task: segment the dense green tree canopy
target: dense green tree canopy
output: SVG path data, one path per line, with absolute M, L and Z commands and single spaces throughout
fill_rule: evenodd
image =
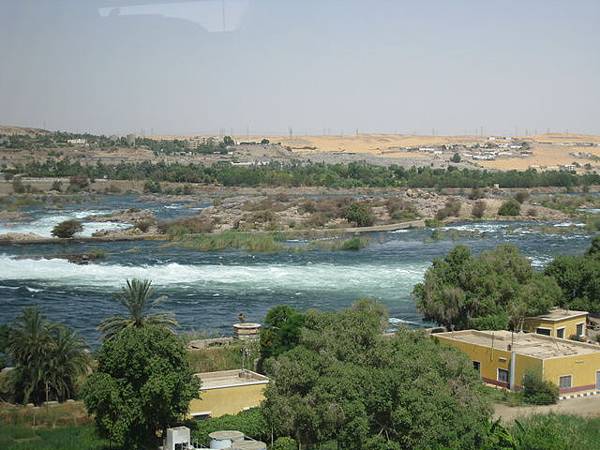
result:
M 228 186 L 320 186 L 349 188 L 358 187 L 377 187 L 458 188 L 490 187 L 496 184 L 504 188 L 524 188 L 540 186 L 556 186 L 567 187 L 600 184 L 600 175 L 595 173 L 580 175 L 556 171 L 491 171 L 476 169 L 461 169 L 451 166 L 447 169 L 426 167 L 412 167 L 408 169 L 394 165 L 385 167 L 356 162 L 345 164 L 304 163 L 299 161 L 286 164 L 275 162 L 266 165 L 247 167 L 221 163 L 211 165 L 172 163 L 146 161 L 138 163 L 122 163 L 110 165 L 99 162 L 95 165 L 83 165 L 79 162 L 66 159 L 50 159 L 44 162 L 34 161 L 16 167 L 11 173 L 20 173 L 28 176 L 59 177 L 82 175 L 95 179 L 106 177 L 110 179 L 145 180 L 193 183 L 213 183 Z
M 561 306 L 567 307 L 571 309 L 580 309 L 596 313 L 600 312 L 600 236 L 593 239 L 590 247 L 584 256 L 568 256 L 564 255 L 558 256 L 546 267 L 545 274 L 554 278 L 562 290 L 563 296 Z
M 382 309 L 375 303 L 362 301 L 350 309 L 337 313 L 308 312 L 299 345 L 270 362 L 268 371 L 272 380 L 267 389 L 264 413 L 277 436 L 290 436 L 305 447 L 333 440 L 343 449 L 460 448 L 480 448 L 487 438 L 489 409 L 481 394 L 481 384 L 469 361 L 458 352 L 440 345 L 421 332 L 404 330 L 391 338 L 381 334 L 386 320 Z
M 275 357 L 293 348 L 298 344 L 300 337 L 300 330 L 304 323 L 305 318 L 304 314 L 287 305 L 279 305 L 270 309 L 265 318 L 260 336 L 261 360 L 263 361 L 271 357 Z
M 426 273 L 423 282 L 416 285 L 413 292 L 417 302 L 417 308 L 426 318 L 446 327 L 456 329 L 492 329 L 521 328 L 523 317 L 545 313 L 561 301 L 561 291 L 554 279 L 534 270 L 528 259 L 523 256 L 516 247 L 509 245 L 500 245 L 494 250 L 485 252 L 478 256 L 473 256 L 466 246 L 457 246 L 444 258 L 436 259 Z
M 118 446 L 137 449 L 155 446 L 158 440 L 157 433 L 164 431 L 167 427 L 176 424 L 188 410 L 190 401 L 199 395 L 200 381 L 192 373 L 182 342 L 168 330 L 155 326 L 148 325 L 141 327 L 129 327 L 124 329 L 111 339 L 104 341 L 98 355 L 98 368 L 86 381 L 82 393 L 84 401 L 89 413 L 95 416 L 96 425 L 100 434 Z

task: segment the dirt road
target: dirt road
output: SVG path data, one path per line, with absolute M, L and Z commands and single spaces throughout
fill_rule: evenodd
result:
M 494 418 L 502 418 L 503 422 L 511 422 L 516 419 L 528 416 L 534 414 L 546 414 L 551 413 L 576 415 L 586 417 L 600 417 L 600 396 L 592 396 L 559 401 L 556 405 L 538 406 L 528 406 L 512 407 L 502 404 L 495 405 Z

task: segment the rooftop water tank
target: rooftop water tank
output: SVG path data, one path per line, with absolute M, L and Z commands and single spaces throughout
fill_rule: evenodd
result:
M 209 434 L 210 442 L 210 449 L 225 449 L 230 448 L 234 442 L 240 441 L 244 439 L 244 434 L 238 431 L 230 430 L 224 430 L 222 431 L 216 431 Z
M 261 325 L 257 323 L 244 322 L 242 323 L 237 323 L 233 324 L 234 333 L 234 337 L 238 339 L 257 339 L 259 336 Z
M 233 450 L 267 450 L 267 446 L 264 442 L 258 441 L 246 440 L 234 442 L 231 448 Z

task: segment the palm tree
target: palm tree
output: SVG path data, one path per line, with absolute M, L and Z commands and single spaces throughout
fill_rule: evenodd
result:
M 53 341 L 52 350 L 47 362 L 47 381 L 49 388 L 53 391 L 58 401 L 63 401 L 69 398 L 72 398 L 75 391 L 77 379 L 87 371 L 90 365 L 90 357 L 85 342 L 76 332 L 69 328 L 59 325 L 52 330 L 52 335 Z
M 73 396 L 78 376 L 86 371 L 89 366 L 89 359 L 85 342 L 73 331 L 61 325 L 54 324 L 46 320 L 36 307 L 25 309 L 21 315 L 10 328 L 8 340 L 8 353 L 15 364 L 14 379 L 14 390 L 17 400 L 26 403 L 32 401 L 37 404 L 52 399 L 61 401 Z
M 35 308 L 24 308 L 22 315 L 18 317 L 9 332 L 8 343 L 8 352 L 15 366 L 15 393 L 18 400 L 27 403 L 32 400 L 36 403 L 43 401 L 43 393 L 45 389 L 44 377 L 45 373 L 44 367 L 50 350 L 51 339 L 50 332 L 51 327 L 41 314 L 39 310 Z
M 140 327 L 148 325 L 163 327 L 172 331 L 178 325 L 173 315 L 164 313 L 149 314 L 149 311 L 158 305 L 165 297 L 163 296 L 150 300 L 154 293 L 151 280 L 143 280 L 134 279 L 126 281 L 126 286 L 114 297 L 129 311 L 127 316 L 118 315 L 110 317 L 101 322 L 98 328 L 105 335 L 105 339 L 111 339 L 123 329 L 131 327 Z

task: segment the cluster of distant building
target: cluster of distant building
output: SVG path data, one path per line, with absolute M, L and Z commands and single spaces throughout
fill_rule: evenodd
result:
M 494 160 L 500 157 L 528 157 L 532 154 L 527 143 L 519 142 L 514 141 L 512 137 L 498 137 L 490 136 L 485 143 L 453 144 L 444 144 L 436 146 L 412 147 L 404 147 L 403 150 L 411 152 L 417 151 L 418 152 L 431 154 L 435 157 L 439 157 L 446 153 L 459 153 L 462 158 L 469 158 L 476 161 L 481 160 L 485 161 Z

